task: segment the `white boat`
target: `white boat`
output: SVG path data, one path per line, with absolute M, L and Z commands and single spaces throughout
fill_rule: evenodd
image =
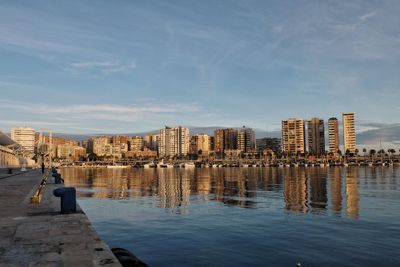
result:
M 152 161 L 151 163 L 144 164 L 143 167 L 146 169 L 151 168 L 155 168 L 156 167 L 156 163 L 155 165 Z
M 159 168 L 173 168 L 173 165 L 171 164 L 161 163 L 156 166 Z
M 113 169 L 118 169 L 127 168 L 130 166 L 124 165 L 108 165 L 105 167 Z
M 195 164 L 192 162 L 188 162 L 190 163 L 186 163 L 182 164 L 184 165 L 184 168 L 195 168 Z

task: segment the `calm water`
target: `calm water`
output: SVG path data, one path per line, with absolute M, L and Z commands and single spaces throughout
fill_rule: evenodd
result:
M 307 266 L 400 266 L 400 169 L 395 167 L 315 167 L 309 168 L 229 168 L 207 169 L 90 169 L 72 168 L 62 169 L 66 184 L 77 187 L 80 204 L 91 220 L 101 237 L 112 247 L 122 247 L 128 249 L 151 266 L 295 266 L 297 261 Z

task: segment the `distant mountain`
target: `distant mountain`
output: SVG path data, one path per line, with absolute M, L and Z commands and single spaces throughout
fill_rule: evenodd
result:
M 389 143 L 395 145 L 400 145 L 400 124 L 391 124 L 389 125 L 384 125 L 377 129 L 374 129 L 362 132 L 357 134 L 357 143 L 371 145 L 378 145 L 382 142 L 387 144 Z
M 52 135 L 55 137 L 59 137 L 69 139 L 77 140 L 82 141 L 80 140 L 85 140 L 91 137 L 93 135 L 85 134 L 75 134 L 57 133 L 53 133 Z M 46 133 L 45 135 L 47 136 L 48 134 Z
M 204 134 L 214 135 L 215 130 L 217 129 L 226 128 L 230 128 L 228 127 L 214 126 L 212 127 L 190 127 L 189 129 L 191 134 L 199 134 L 203 133 Z M 262 138 L 267 136 L 270 137 L 280 137 L 281 135 L 281 131 L 277 130 L 273 131 L 269 131 L 268 133 L 264 130 L 253 128 L 255 132 L 256 138 Z M 230 127 L 235 129 L 239 129 L 242 127 Z

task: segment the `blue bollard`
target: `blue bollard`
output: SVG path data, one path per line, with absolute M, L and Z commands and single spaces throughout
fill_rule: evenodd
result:
M 55 184 L 62 184 L 64 181 L 61 176 L 61 174 L 57 174 L 54 178 L 55 178 Z
M 57 173 L 53 173 L 52 175 L 55 179 L 55 184 L 60 184 L 64 183 L 64 179 L 63 181 L 61 174 Z
M 58 188 L 53 191 L 54 196 L 62 198 L 61 199 L 61 213 L 75 213 L 76 211 L 76 189 L 73 187 L 64 187 L 62 188 Z

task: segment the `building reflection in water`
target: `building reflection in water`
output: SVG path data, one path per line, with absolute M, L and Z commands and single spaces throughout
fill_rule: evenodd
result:
M 308 211 L 308 201 L 307 180 L 304 168 L 291 168 L 289 169 L 284 169 L 282 174 L 284 178 L 284 198 L 287 210 L 291 211 L 306 212 Z
M 255 202 L 257 187 L 257 175 L 256 170 L 243 169 L 231 168 L 225 169 L 211 169 L 213 178 L 214 176 L 215 182 L 212 188 L 212 193 L 214 196 L 214 200 L 219 201 L 227 205 L 232 205 L 246 208 L 250 208 L 255 206 Z
M 333 167 L 329 169 L 329 179 L 331 183 L 330 190 L 331 188 L 331 207 L 334 214 L 339 215 L 341 214 L 343 197 L 342 199 L 342 179 L 341 168 L 339 167 Z
M 150 203 L 152 206 L 172 210 L 178 213 L 186 212 L 187 208 L 191 201 L 214 201 L 229 205 L 247 208 L 257 207 L 257 203 L 263 203 L 269 196 L 283 200 L 282 204 L 287 211 L 296 212 L 326 213 L 329 208 L 334 214 L 340 216 L 344 209 L 348 218 L 355 219 L 359 218 L 359 168 L 353 167 L 344 168 L 338 167 L 312 167 L 300 168 L 236 168 L 206 168 L 184 169 L 118 169 L 96 168 L 62 168 L 61 172 L 68 185 L 77 187 L 79 197 L 127 199 L 135 203 L 143 202 Z M 369 170 L 365 177 L 374 177 L 375 170 Z M 363 181 L 367 183 L 367 178 Z M 345 193 L 345 202 L 343 197 Z
M 315 168 L 316 167 L 308 169 L 307 175 L 310 182 L 310 204 L 311 212 L 318 213 L 325 210 L 327 206 L 328 199 L 327 194 L 327 167 Z
M 359 215 L 359 201 L 358 180 L 358 168 L 356 167 L 348 167 L 350 168 L 346 168 L 346 205 L 347 217 L 351 219 L 358 219 Z
M 187 171 L 183 170 L 169 169 L 159 169 L 158 172 L 158 185 L 159 207 L 163 208 L 172 209 L 179 208 L 176 210 L 179 214 L 181 212 L 185 212 L 185 208 L 188 206 L 191 194 L 190 179 L 189 175 L 194 172 L 193 170 Z

